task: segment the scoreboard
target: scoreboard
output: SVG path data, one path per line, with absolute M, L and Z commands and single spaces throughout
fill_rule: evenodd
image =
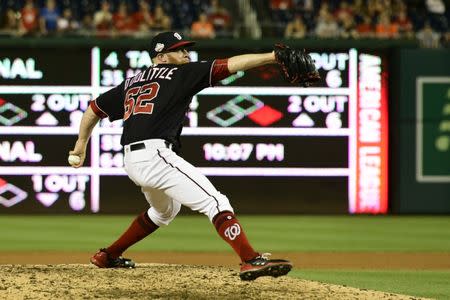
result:
M 388 139 L 387 90 L 387 63 L 384 56 L 355 49 L 347 49 L 340 51 L 311 52 L 323 80 L 317 87 L 301 88 L 286 84 L 282 79 L 276 65 L 265 66 L 234 74 L 223 80 L 215 87 L 202 90 L 191 102 L 182 135 L 182 156 L 209 177 L 242 178 L 242 186 L 249 177 L 258 178 L 257 185 L 244 187 L 257 191 L 260 185 L 276 181 L 294 182 L 285 193 L 295 193 L 296 184 L 309 179 L 318 180 L 323 190 L 329 189 L 328 181 L 346 195 L 337 194 L 336 201 L 345 202 L 349 213 L 385 213 L 387 209 L 387 153 Z M 0 55 L 0 212 L 17 211 L 79 212 L 94 213 L 106 211 L 109 204 L 106 200 L 114 196 L 114 188 L 107 187 L 127 186 L 129 181 L 123 168 L 123 155 L 120 140 L 122 129 L 121 121 L 111 122 L 103 119 L 93 131 L 84 167 L 77 169 L 71 168 L 67 163 L 68 152 L 75 143 L 82 114 L 92 99 L 152 64 L 149 54 L 145 49 L 133 49 L 92 47 L 80 49 L 2 49 Z M 205 55 L 192 51 L 190 55 L 193 61 L 220 57 L 221 53 L 209 52 Z M 315 198 L 319 192 L 305 186 L 301 192 L 304 197 Z

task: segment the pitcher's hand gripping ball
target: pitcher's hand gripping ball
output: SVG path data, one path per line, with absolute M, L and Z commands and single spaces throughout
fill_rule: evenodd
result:
M 68 163 L 72 166 L 80 164 L 81 159 L 80 156 L 76 155 L 69 155 L 68 159 Z
M 293 49 L 286 45 L 282 44 L 276 44 L 274 47 L 275 56 L 277 63 L 281 66 L 285 80 L 291 83 L 298 84 L 304 87 L 307 87 L 320 80 L 320 76 L 316 68 L 313 60 L 309 54 L 304 51 L 306 50 Z

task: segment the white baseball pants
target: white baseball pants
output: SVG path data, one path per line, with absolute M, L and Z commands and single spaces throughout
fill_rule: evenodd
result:
M 124 163 L 125 169 L 130 179 L 137 185 L 141 187 L 141 190 L 150 205 L 148 212 L 150 219 L 158 226 L 168 225 L 175 217 L 179 212 L 182 205 L 186 206 L 193 210 L 205 214 L 212 221 L 214 216 L 223 211 L 229 211 L 234 213 L 227 197 L 219 192 L 212 184 L 201 172 L 170 149 L 170 147 L 166 141 L 161 139 L 149 139 L 124 146 Z

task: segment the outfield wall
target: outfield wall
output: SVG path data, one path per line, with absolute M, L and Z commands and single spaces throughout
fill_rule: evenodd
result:
M 391 162 L 390 166 L 392 179 L 391 186 L 392 211 L 400 213 L 450 213 L 450 50 L 400 49 L 393 54 L 392 77 L 391 83 L 392 91 L 390 100 L 391 106 Z

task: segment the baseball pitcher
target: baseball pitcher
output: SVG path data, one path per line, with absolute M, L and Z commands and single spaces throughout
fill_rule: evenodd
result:
M 90 258 L 91 263 L 101 268 L 132 268 L 136 265 L 132 260 L 121 257 L 124 251 L 162 226 L 168 225 L 178 214 L 182 205 L 206 215 L 214 226 L 221 238 L 227 242 L 241 259 L 240 278 L 244 280 L 252 280 L 261 276 L 271 276 L 275 277 L 287 274 L 293 266 L 288 260 L 269 259 L 267 254 L 261 254 L 253 249 L 226 196 L 219 192 L 201 172 L 177 154 L 180 146 L 179 138 L 182 130 L 182 125 L 192 97 L 203 89 L 211 86 L 234 73 L 267 64 L 280 63 L 287 81 L 307 86 L 320 78 L 310 57 L 303 51 L 291 49 L 283 45 L 276 45 L 273 52 L 258 54 L 248 54 L 210 61 L 191 62 L 186 47 L 192 46 L 195 42 L 184 39 L 178 32 L 165 32 L 157 35 L 151 41 L 150 49 L 153 65 L 133 77 L 129 78 L 91 102 L 81 121 L 78 139 L 73 150 L 68 153 L 72 156 L 78 156 L 79 160 L 70 160 L 73 167 L 77 168 L 82 166 L 86 155 L 86 149 L 92 130 L 100 119 L 107 118 L 111 121 L 123 119 L 123 131 L 121 142 L 124 148 L 124 167 L 129 177 L 141 190 L 149 204 L 149 209 L 137 216 L 128 229 L 109 247 L 101 249 Z

